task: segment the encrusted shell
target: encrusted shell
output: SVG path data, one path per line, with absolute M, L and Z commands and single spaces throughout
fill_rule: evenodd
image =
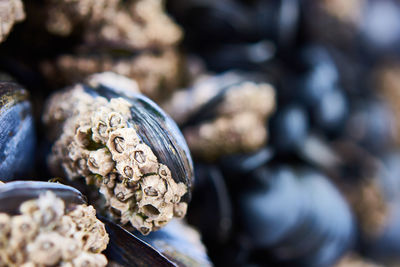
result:
M 45 122 L 53 132 L 57 131 L 59 135 L 53 147 L 50 163 L 53 169 L 62 168 L 70 179 L 85 177 L 87 184 L 95 184 L 105 198 L 107 207 L 113 211 L 113 216 L 119 219 L 122 224 L 130 223 L 133 227 L 146 234 L 161 227 L 174 217 L 183 217 L 186 212 L 193 176 L 192 162 L 186 142 L 173 120 L 149 99 L 137 93 L 137 85 L 132 81 L 120 76 L 104 73 L 90 77 L 86 84 L 79 84 L 62 93 L 56 94 L 50 100 L 44 116 Z M 124 79 L 125 83 L 109 81 L 114 80 Z
M 34 267 L 47 266 L 66 266 L 77 267 L 82 266 L 105 267 L 108 259 L 101 253 L 107 246 L 109 239 L 103 223 L 96 218 L 96 212 L 92 206 L 86 205 L 82 195 L 75 189 L 65 185 L 42 182 L 23 181 L 0 184 L 0 198 L 1 202 L 0 215 L 0 266 L 30 266 Z
M 164 106 L 181 125 L 183 133 L 194 156 L 209 161 L 215 161 L 224 156 L 235 153 L 253 152 L 261 148 L 266 142 L 268 138 L 268 132 L 265 122 L 275 109 L 275 89 L 269 84 L 264 82 L 254 75 L 231 71 L 205 79 L 200 79 L 190 90 L 178 92 L 172 100 Z

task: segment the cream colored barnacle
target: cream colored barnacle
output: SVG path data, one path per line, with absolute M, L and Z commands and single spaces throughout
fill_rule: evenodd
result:
M 268 136 L 268 132 L 265 123 L 275 109 L 275 92 L 273 87 L 266 83 L 256 83 L 247 81 L 231 87 L 226 92 L 223 99 L 216 109 L 216 117 L 212 119 L 204 121 L 197 125 L 186 127 L 184 131 L 185 136 L 191 151 L 199 157 L 210 161 L 214 161 L 224 155 L 235 153 L 251 152 L 260 148 L 267 142 Z M 196 90 L 203 90 L 205 86 L 199 86 Z
M 79 205 L 71 205 L 67 211 L 63 201 L 50 191 L 47 191 L 36 199 L 29 200 L 20 204 L 20 214 L 16 215 L 9 215 L 4 213 L 0 213 L 0 266 L 27 266 L 31 267 L 50 266 L 68 266 L 75 267 L 82 266 L 83 259 L 91 259 L 85 263 L 90 265 L 85 266 L 106 266 L 107 260 L 103 254 L 100 254 L 107 246 L 109 238 L 105 230 L 104 224 L 97 219 L 94 208 L 85 204 Z
M 108 99 L 95 93 L 90 95 L 81 84 L 71 89 L 53 96 L 50 100 L 43 118 L 49 127 L 59 127 L 63 129 L 53 146 L 49 161 L 54 169 L 62 168 L 69 179 L 84 177 L 87 182 L 97 186 L 101 195 L 105 198 L 106 206 L 112 216 L 124 224 L 130 222 L 133 227 L 145 234 L 158 229 L 174 217 L 184 217 L 187 204 L 180 203 L 182 196 L 186 194 L 189 186 L 181 182 L 177 183 L 173 178 L 169 167 L 161 163 L 150 146 L 146 144 L 138 133 L 138 129 L 132 126 L 132 103 L 121 97 L 113 97 Z M 56 117 L 51 115 L 53 110 L 57 110 Z M 66 102 L 74 100 L 75 106 Z

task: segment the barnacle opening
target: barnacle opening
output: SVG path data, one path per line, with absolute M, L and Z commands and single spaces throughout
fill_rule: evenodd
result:
M 51 115 L 57 110 L 65 120 L 61 121 L 63 130 L 61 134 L 54 144 L 49 161 L 52 166 L 61 166 L 70 179 L 84 177 L 87 183 L 95 184 L 106 201 L 106 205 L 113 215 L 123 224 L 130 222 L 132 226 L 145 234 L 158 229 L 174 217 L 184 217 L 187 205 L 182 205 L 183 197 L 188 191 L 187 185 L 181 182 L 175 182 L 168 167 L 161 163 L 148 144 L 143 141 L 136 130 L 128 124 L 132 118 L 131 111 L 132 104 L 121 97 L 108 99 L 101 96 L 94 96 L 86 92 L 80 84 L 68 91 L 54 95 L 50 101 L 44 116 L 44 121 L 50 126 L 51 122 L 58 119 Z M 76 131 L 70 129 L 84 129 Z M 65 99 L 60 103 L 59 99 Z M 75 103 L 74 107 L 71 103 Z M 93 179 L 96 175 L 97 179 Z

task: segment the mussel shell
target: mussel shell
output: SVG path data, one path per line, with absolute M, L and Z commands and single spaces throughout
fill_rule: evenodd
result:
M 9 180 L 19 175 L 27 174 L 32 169 L 34 162 L 35 136 L 33 120 L 31 109 L 31 105 L 28 99 L 28 93 L 20 86 L 14 83 L 8 82 L 0 82 L 0 176 L 0 180 Z
M 200 82 L 188 90 L 190 91 L 196 91 L 204 89 L 208 89 L 212 92 L 207 100 L 199 106 L 194 109 L 182 124 L 181 127 L 184 128 L 188 126 L 195 125 L 208 120 L 215 118 L 218 114 L 217 114 L 219 105 L 225 100 L 226 95 L 229 90 L 234 90 L 236 86 L 246 81 L 261 82 L 265 82 L 266 80 L 264 76 L 259 73 L 246 72 L 242 71 L 228 71 L 221 74 L 213 76 L 212 77 Z M 189 98 L 188 101 L 194 101 Z
M 122 97 L 132 104 L 131 111 L 132 120 L 128 121 L 129 126 L 135 129 L 143 142 L 150 146 L 153 152 L 157 157 L 160 163 L 165 164 L 170 170 L 173 178 L 177 183 L 182 182 L 189 188 L 191 188 L 194 177 L 193 168 L 193 164 L 189 149 L 183 136 L 175 122 L 160 108 L 152 101 L 143 95 L 126 93 L 121 91 L 116 91 L 112 88 L 107 87 L 100 84 L 97 88 L 84 87 L 86 92 L 94 96 L 101 96 L 109 99 L 118 97 Z M 190 198 L 190 189 L 187 194 L 182 199 L 187 202 Z
M 253 179 L 261 180 L 259 185 L 257 185 L 258 189 L 255 188 L 243 193 L 239 204 L 239 208 L 245 233 L 251 238 L 253 246 L 258 247 L 263 247 L 270 246 L 275 243 L 299 223 L 303 208 L 303 196 L 300 192 L 297 179 L 291 171 L 287 169 L 283 169 L 273 174 L 267 168 L 260 168 L 253 173 Z M 287 205 L 284 209 L 281 205 Z
M 72 187 L 56 183 L 33 181 L 14 181 L 16 182 L 11 182 L 0 185 L 0 212 L 4 212 L 9 214 L 14 215 L 19 213 L 19 207 L 22 202 L 32 199 L 37 198 L 42 194 L 48 191 L 50 191 L 56 194 L 56 196 L 60 198 L 66 202 L 67 206 L 70 204 L 85 204 L 86 202 L 85 198 L 79 191 Z
M 266 39 L 275 41 L 283 46 L 289 45 L 294 41 L 297 30 L 297 25 L 299 21 L 299 11 L 300 3 L 296 0 L 270 1 L 238 1 L 234 0 L 224 1 L 203 1 L 193 0 L 187 1 L 175 0 L 169 2 L 170 12 L 185 29 L 187 41 L 190 46 L 195 47 L 199 50 L 205 50 L 214 44 L 223 43 L 229 43 L 248 42 Z
M 302 144 L 305 140 L 309 132 L 310 124 L 307 112 L 302 106 L 298 105 L 288 105 L 281 108 L 280 111 L 275 114 L 271 121 L 271 145 L 276 148 L 278 153 L 284 153 L 291 152 Z
M 183 221 L 174 220 L 165 227 L 158 231 L 150 233 L 148 236 L 143 236 L 139 235 L 139 238 L 149 243 L 171 260 L 179 266 L 205 266 L 212 266 L 212 264 L 206 253 L 205 249 L 200 240 L 200 235 L 193 229 L 183 223 Z
M 247 174 L 261 167 L 274 158 L 276 152 L 272 148 L 268 147 L 264 147 L 254 152 L 250 153 L 233 154 L 223 157 L 220 162 L 222 169 L 231 179 L 239 174 Z
M 199 230 L 205 243 L 212 246 L 218 244 L 223 244 L 227 241 L 232 231 L 233 219 L 233 210 L 228 188 L 225 182 L 222 174 L 219 168 L 214 165 L 195 164 L 195 169 L 196 179 L 193 192 L 193 196 L 187 216 L 188 222 Z
M 269 253 L 273 261 L 283 264 L 296 264 L 296 266 L 329 266 L 341 257 L 351 246 L 354 239 L 355 229 L 353 217 L 347 203 L 326 177 L 314 171 L 306 170 L 297 173 L 287 168 L 283 168 L 273 171 L 263 168 L 258 171 L 258 177 L 259 185 L 255 188 L 246 192 L 243 196 L 240 209 L 244 234 L 251 240 L 254 249 L 263 253 Z
M 115 263 L 121 266 L 133 266 L 137 267 L 152 266 L 176 266 L 176 265 L 151 246 L 120 226 L 110 221 L 105 218 L 101 218 L 106 228 L 106 230 L 110 237 L 110 242 L 105 252 L 105 254 L 110 262 Z
M 373 100 L 374 101 L 367 101 L 355 103 L 355 107 L 351 113 L 345 134 L 354 141 L 372 152 L 380 152 L 392 146 L 395 140 L 393 128 L 396 123 L 394 115 L 385 102 Z

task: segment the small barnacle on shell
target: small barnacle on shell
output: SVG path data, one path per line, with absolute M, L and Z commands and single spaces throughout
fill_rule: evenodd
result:
M 70 187 L 61 185 L 49 185 L 43 182 L 14 182 L 2 186 L 0 193 L 0 199 L 10 206 L 1 209 L 0 214 L 0 266 L 27 266 L 31 267 L 52 266 L 68 266 L 72 267 L 83 266 L 83 259 L 88 259 L 86 266 L 93 266 L 104 267 L 107 263 L 106 257 L 101 253 L 107 246 L 109 239 L 104 224 L 96 218 L 96 213 L 92 206 L 83 205 L 82 196 Z
M 123 224 L 129 222 L 138 230 L 145 234 L 158 229 L 174 217 L 183 217 L 186 212 L 187 203 L 190 197 L 190 191 L 192 176 L 192 164 L 186 143 L 174 122 L 159 108 L 148 99 L 138 94 L 133 94 L 125 88 L 109 89 L 110 77 L 118 80 L 116 75 L 111 76 L 106 72 L 107 80 L 101 73 L 89 78 L 87 84 L 79 84 L 63 92 L 54 95 L 49 101 L 43 119 L 49 128 L 63 128 L 53 146 L 49 161 L 53 169 L 63 168 L 68 178 L 73 179 L 80 177 L 86 178 L 87 183 L 92 183 L 94 176 L 100 193 L 105 199 L 106 207 L 100 207 L 110 210 L 109 214 Z M 54 109 L 67 116 L 62 116 L 63 120 L 59 120 L 51 114 Z M 74 101 L 74 106 L 68 103 L 60 103 L 59 99 L 66 101 Z M 84 166 L 75 164 L 79 160 Z

